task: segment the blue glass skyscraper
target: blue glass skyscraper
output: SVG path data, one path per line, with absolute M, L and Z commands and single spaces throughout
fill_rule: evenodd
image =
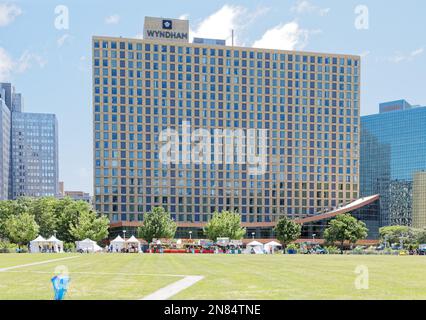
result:
M 380 104 L 381 113 L 361 117 L 361 149 L 360 172 L 360 191 L 362 196 L 367 196 L 373 194 L 380 194 L 380 222 L 381 226 L 390 225 L 412 225 L 414 220 L 421 218 L 426 214 L 424 206 L 414 202 L 413 199 L 421 199 L 421 193 L 426 197 L 426 190 L 422 187 L 424 183 L 416 183 L 416 179 L 424 179 L 422 172 L 426 170 L 426 107 L 413 107 L 404 100 L 391 102 Z

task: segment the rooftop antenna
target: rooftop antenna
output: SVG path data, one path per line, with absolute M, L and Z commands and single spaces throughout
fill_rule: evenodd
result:
M 234 29 L 232 29 L 231 32 L 231 38 L 232 48 L 234 45 Z

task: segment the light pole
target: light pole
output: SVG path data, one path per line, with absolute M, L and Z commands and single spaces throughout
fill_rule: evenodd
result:
M 54 236 L 56 238 L 57 231 L 55 230 L 53 230 Z
M 123 230 L 123 239 L 126 240 L 126 230 Z
M 316 234 L 312 234 L 312 239 L 314 243 L 315 241 Z
M 401 250 L 405 249 L 403 247 L 404 235 L 403 233 L 400 237 L 400 250 Z
M 192 239 L 192 231 L 189 231 L 189 235 L 191 241 Z
M 255 232 L 250 233 L 252 234 L 252 238 L 254 241 L 255 233 Z

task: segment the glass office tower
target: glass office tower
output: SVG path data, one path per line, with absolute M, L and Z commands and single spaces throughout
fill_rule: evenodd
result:
M 426 170 L 426 107 L 413 107 L 403 100 L 381 104 L 381 113 L 361 117 L 361 145 L 360 176 L 361 196 L 367 196 L 373 194 L 380 194 L 380 226 L 393 225 L 412 225 L 414 216 L 416 221 L 422 221 L 426 213 L 426 208 L 421 199 L 426 198 L 426 191 L 424 177 L 421 173 Z M 414 223 L 420 227 L 422 222 Z M 415 199 L 413 203 L 413 194 Z
M 26 112 L 12 112 L 11 150 L 12 154 L 12 198 L 14 199 L 25 196 L 30 197 L 57 196 L 58 192 L 58 126 L 55 114 L 30 113 Z
M 323 212 L 357 199 L 359 190 L 359 104 L 360 60 L 359 56 L 275 50 L 227 46 L 221 41 L 198 41 L 190 44 L 181 30 L 174 32 L 157 32 L 162 37 L 143 40 L 107 37 L 93 37 L 93 118 L 94 140 L 94 189 L 96 210 L 109 216 L 113 226 L 120 228 L 133 228 L 141 224 L 144 214 L 155 206 L 164 206 L 178 224 L 180 235 L 185 236 L 183 230 L 194 230 L 193 237 L 202 236 L 201 229 L 215 210 L 232 209 L 239 211 L 244 225 L 251 228 L 271 228 L 281 215 L 298 218 Z M 265 129 L 268 136 L 264 144 L 267 167 L 263 174 L 252 174 L 246 163 L 165 163 L 161 161 L 160 151 L 163 145 L 159 135 L 167 129 L 176 130 L 180 135 L 178 151 L 182 151 L 183 125 L 190 123 L 192 131 L 202 128 L 213 135 L 215 129 L 247 130 L 252 129 Z M 159 27 L 167 21 L 167 27 L 178 25 L 175 21 L 159 19 Z M 154 19 L 148 27 L 156 28 Z M 255 150 L 258 156 L 261 149 L 258 145 Z

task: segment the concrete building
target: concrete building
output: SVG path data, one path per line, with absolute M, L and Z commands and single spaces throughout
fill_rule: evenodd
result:
M 426 169 L 426 107 L 413 107 L 404 100 L 385 103 L 380 105 L 380 113 L 361 117 L 361 147 L 360 176 L 361 196 L 367 196 L 373 194 L 380 194 L 380 226 L 395 225 L 402 225 L 422 227 L 426 227 L 426 211 L 423 199 L 426 198 L 426 190 L 423 173 Z
M 89 193 L 88 193 L 81 191 L 65 191 L 64 194 L 65 197 L 69 197 L 77 201 L 84 201 L 88 203 L 92 203 L 92 199 Z
M 179 225 L 177 236 L 185 237 L 190 230 L 194 237 L 202 237 L 202 226 L 208 221 L 215 210 L 230 209 L 238 210 L 250 236 L 254 232 L 257 237 L 270 237 L 272 228 L 281 215 L 299 219 L 329 211 L 359 199 L 359 134 L 360 56 L 351 55 L 275 50 L 244 47 L 226 46 L 223 41 L 208 39 L 189 43 L 188 21 L 169 19 L 147 18 L 144 32 L 145 40 L 95 36 L 93 40 L 94 198 L 96 210 L 110 217 L 113 228 L 135 228 L 143 222 L 143 214 L 155 206 L 164 206 Z M 231 134 L 220 137 L 222 149 L 214 149 L 213 137 L 217 129 L 229 129 Z M 257 158 L 265 165 L 263 171 L 253 173 L 250 160 Z M 200 129 L 206 134 L 210 134 L 204 142 L 202 151 L 198 150 Z M 175 140 L 163 139 L 168 128 L 180 136 Z M 162 152 L 168 143 L 171 158 L 165 161 Z M 252 144 L 247 141 L 253 130 L 257 138 Z M 258 138 L 263 132 L 266 136 L 264 140 Z M 191 157 L 186 158 L 188 149 Z

